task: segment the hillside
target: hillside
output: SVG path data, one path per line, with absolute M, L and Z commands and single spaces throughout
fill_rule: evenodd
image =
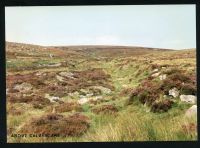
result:
M 197 91 L 196 86 L 196 49 L 174 50 L 153 48 L 122 46 L 64 46 L 48 47 L 25 44 L 6 42 L 6 59 L 7 125 L 8 142 L 59 142 L 114 141 L 172 141 L 197 140 L 197 116 L 196 95 Z M 16 134 L 26 134 L 26 137 L 16 137 Z M 31 134 L 36 137 L 30 137 Z

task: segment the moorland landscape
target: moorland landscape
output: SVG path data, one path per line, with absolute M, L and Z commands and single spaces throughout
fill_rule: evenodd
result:
M 196 76 L 196 49 L 189 49 L 177 50 L 153 48 L 125 46 L 106 46 L 101 45 L 67 46 L 42 46 L 10 42 L 6 42 L 6 79 L 7 113 L 7 138 L 9 143 L 22 142 L 83 142 L 116 141 L 174 141 L 197 140 L 197 107 L 196 103 L 197 99 Z M 18 134 L 32 134 L 32 137 L 14 136 Z M 41 136 L 42 134 L 55 135 L 51 137 Z

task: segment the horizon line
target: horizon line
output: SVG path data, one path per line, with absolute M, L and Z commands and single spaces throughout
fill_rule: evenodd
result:
M 161 47 L 163 48 L 157 47 L 142 46 L 136 45 L 121 45 L 117 44 L 119 45 L 113 44 L 80 44 L 74 45 L 76 44 L 66 45 L 43 45 L 35 43 L 30 43 L 20 42 L 8 41 L 4 41 L 7 42 L 12 43 L 23 44 L 32 45 L 44 47 L 69 47 L 84 46 L 110 46 L 121 47 L 119 46 L 126 47 L 131 47 L 146 48 L 156 49 L 171 50 L 181 50 L 192 49 L 196 49 L 196 47 L 184 48 L 177 48 L 179 49 L 171 48 L 165 48 Z

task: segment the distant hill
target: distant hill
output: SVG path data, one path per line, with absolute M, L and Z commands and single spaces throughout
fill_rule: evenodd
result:
M 50 52 L 56 55 L 62 56 L 71 55 L 76 55 L 77 57 L 82 56 L 88 56 L 99 57 L 97 56 L 105 57 L 132 56 L 143 55 L 149 53 L 158 52 L 171 51 L 175 51 L 171 49 L 152 48 L 148 47 L 128 46 L 122 46 L 102 45 L 87 45 L 67 46 L 44 46 L 29 44 L 18 43 L 10 42 L 6 42 L 6 51 L 9 52 L 33 52 L 37 54 L 47 53 Z M 185 49 L 188 50 L 190 49 Z

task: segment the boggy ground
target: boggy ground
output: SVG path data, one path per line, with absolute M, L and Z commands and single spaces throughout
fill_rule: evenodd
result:
M 6 59 L 7 75 L 6 79 L 7 105 L 7 128 L 8 142 L 59 142 L 104 141 L 156 141 L 197 140 L 197 117 L 195 110 L 188 111 L 191 107 L 195 107 L 196 102 L 184 101 L 180 99 L 180 95 L 189 95 L 196 96 L 196 49 L 190 49 L 178 51 L 133 47 L 92 46 L 52 47 L 45 47 L 25 44 L 7 43 L 6 50 Z M 35 134 L 36 136 L 19 137 L 12 136 L 15 134 Z M 40 135 L 59 135 L 53 137 Z M 171 96 L 169 92 L 171 89 Z

